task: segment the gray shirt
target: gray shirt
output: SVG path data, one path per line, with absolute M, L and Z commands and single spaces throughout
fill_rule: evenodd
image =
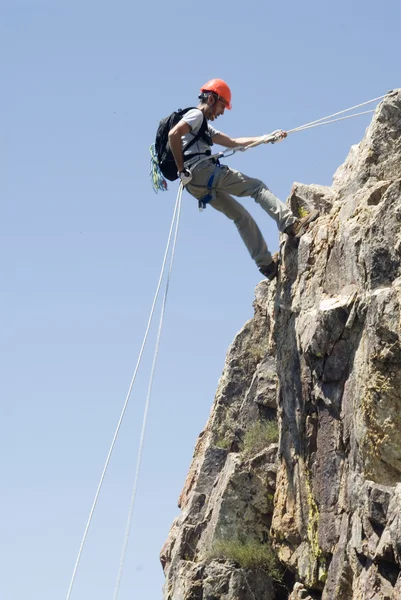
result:
M 181 137 L 183 147 L 189 143 L 198 132 L 203 122 L 203 112 L 196 108 L 187 112 L 182 118 L 191 128 L 191 131 Z M 204 153 L 210 149 L 210 145 L 205 142 L 201 137 L 186 151 L 184 151 L 184 164 L 190 164 L 199 158 L 195 158 L 185 161 L 185 156 L 193 154 Z M 208 123 L 208 133 L 212 138 L 220 132 L 215 129 Z

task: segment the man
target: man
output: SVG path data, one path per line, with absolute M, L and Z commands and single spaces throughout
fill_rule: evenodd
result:
M 318 210 L 301 220 L 296 218 L 288 207 L 275 196 L 262 181 L 245 175 L 213 160 L 200 160 L 211 154 L 210 146 L 215 143 L 230 148 L 245 147 L 255 142 L 268 143 L 268 136 L 236 138 L 231 138 L 215 129 L 209 122 L 213 122 L 227 110 L 231 110 L 231 90 L 222 79 L 212 79 L 201 87 L 198 106 L 184 114 L 183 118 L 169 131 L 169 143 L 181 181 L 188 191 L 192 195 L 202 203 L 208 203 L 217 210 L 223 213 L 234 222 L 251 256 L 262 274 L 272 281 L 276 277 L 278 269 L 278 258 L 277 254 L 272 257 L 260 230 L 253 218 L 243 206 L 233 198 L 231 194 L 239 197 L 250 196 L 276 221 L 279 231 L 291 236 L 298 237 L 304 232 L 310 222 L 318 217 Z M 201 130 L 203 134 L 185 150 L 186 147 Z M 277 136 L 285 138 L 286 132 L 280 131 Z

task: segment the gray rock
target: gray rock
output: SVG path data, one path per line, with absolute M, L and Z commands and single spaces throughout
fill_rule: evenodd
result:
M 197 441 L 193 461 L 179 502 L 181 513 L 174 522 L 160 558 L 166 575 L 164 600 L 269 600 L 279 595 L 294 600 L 401 600 L 401 90 L 394 91 L 380 103 L 362 141 L 351 149 L 346 161 L 335 173 L 332 188 L 294 184 L 289 200 L 294 211 L 304 212 L 320 206 L 321 214 L 297 245 L 283 237 L 281 247 L 282 265 L 277 283 L 263 282 L 255 289 L 254 317 L 243 326 L 230 347 L 208 423 Z M 217 560 L 212 551 L 219 540 L 264 544 L 271 543 L 285 571 L 284 584 L 276 582 L 277 572 L 260 563 L 259 568 L 243 568 L 229 555 Z M 258 422 L 276 419 L 279 427 L 279 444 L 264 443 L 244 453 L 244 441 Z

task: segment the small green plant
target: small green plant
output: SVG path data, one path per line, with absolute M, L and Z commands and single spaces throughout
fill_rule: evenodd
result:
M 239 564 L 243 568 L 265 568 L 271 577 L 277 580 L 281 580 L 282 576 L 277 559 L 270 544 L 268 543 L 261 543 L 256 540 L 218 540 L 213 545 L 209 555 L 209 559 L 217 558 L 221 559 L 232 560 Z
M 225 450 L 229 450 L 231 446 L 231 441 L 228 439 L 223 437 L 219 437 L 221 438 L 217 438 L 214 442 L 214 445 L 218 448 Z
M 307 216 L 309 214 L 305 207 L 299 206 L 298 209 L 298 216 L 299 218 L 303 218 Z
M 244 443 L 242 451 L 243 455 L 247 458 L 250 458 L 271 444 L 277 442 L 279 438 L 279 432 L 277 422 L 268 420 L 270 421 L 257 421 L 245 434 L 244 439 Z
M 231 424 L 230 420 L 226 414 L 226 417 L 218 427 L 215 434 L 213 444 L 218 448 L 226 450 L 230 450 L 233 441 L 236 435 L 235 431 Z

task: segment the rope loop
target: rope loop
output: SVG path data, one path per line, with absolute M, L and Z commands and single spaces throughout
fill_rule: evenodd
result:
M 159 165 L 155 148 L 155 144 L 152 144 L 149 149 L 151 157 L 150 158 L 150 173 L 152 185 L 154 192 L 157 193 L 160 191 L 167 191 L 168 188 L 166 179 L 164 178 Z

